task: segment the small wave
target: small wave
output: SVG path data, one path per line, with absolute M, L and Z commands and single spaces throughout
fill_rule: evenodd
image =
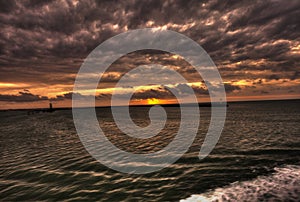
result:
M 218 188 L 212 191 L 198 195 L 193 195 L 186 199 L 179 200 L 182 202 L 195 202 L 228 201 L 293 201 L 300 201 L 300 166 L 292 165 L 273 169 L 276 171 L 272 175 L 266 176 L 260 176 L 250 181 L 238 182 L 233 183 L 227 186 L 222 188 Z

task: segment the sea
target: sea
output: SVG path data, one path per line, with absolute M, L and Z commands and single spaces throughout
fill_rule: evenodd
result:
M 51 113 L 30 113 L 20 110 L 0 111 L 0 201 L 178 201 L 182 202 L 191 201 L 236 201 L 240 202 L 273 201 L 300 201 L 300 100 L 284 100 L 280 101 L 263 101 L 233 102 L 229 103 L 225 125 L 218 143 L 209 156 L 200 161 L 198 154 L 210 122 L 210 107 L 200 107 L 200 124 L 197 135 L 188 151 L 173 164 L 161 170 L 146 174 L 131 174 L 115 171 L 103 165 L 91 156 L 80 141 L 74 126 L 72 113 L 71 109 L 57 110 Z M 161 133 L 148 140 L 140 140 L 129 137 L 118 129 L 112 117 L 110 108 L 96 108 L 98 122 L 108 139 L 120 149 L 135 153 L 155 152 L 163 148 L 173 140 L 180 124 L 180 111 L 178 107 L 165 107 L 168 117 L 165 127 Z M 148 112 L 150 107 L 131 107 L 130 112 L 133 120 L 137 125 L 146 126 L 150 123 Z

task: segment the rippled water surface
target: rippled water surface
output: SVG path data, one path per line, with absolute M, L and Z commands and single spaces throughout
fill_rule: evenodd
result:
M 0 165 L 0 199 L 24 201 L 33 200 L 57 200 L 72 201 L 76 200 L 103 201 L 215 201 L 275 201 L 300 201 L 300 195 L 300 106 L 300 100 L 274 101 L 231 103 L 228 109 L 226 124 L 218 144 L 211 154 L 205 159 L 200 161 L 197 156 L 208 127 L 210 116 L 210 108 L 201 108 L 201 121 L 197 137 L 188 152 L 174 164 L 160 171 L 144 175 L 135 175 L 120 173 L 103 166 L 89 155 L 82 145 L 78 137 L 73 123 L 71 110 L 59 110 L 52 113 L 44 113 L 28 115 L 25 111 L 6 111 L 0 112 L 0 152 L 1 156 Z M 160 134 L 148 140 L 141 140 L 130 138 L 120 132 L 114 123 L 109 109 L 97 109 L 98 120 L 109 140 L 121 149 L 136 153 L 144 153 L 157 151 L 166 146 L 174 137 L 180 123 L 180 114 L 178 108 L 167 108 L 168 120 L 165 127 Z M 136 125 L 145 126 L 150 123 L 147 114 L 149 108 L 132 108 L 131 113 Z

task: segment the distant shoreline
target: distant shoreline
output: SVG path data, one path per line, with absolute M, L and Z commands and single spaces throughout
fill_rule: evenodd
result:
M 274 100 L 255 100 L 237 101 L 229 101 L 225 103 L 227 103 L 227 107 L 230 103 L 242 103 L 261 102 L 269 102 L 288 101 L 294 101 L 299 100 L 300 102 L 300 99 L 278 99 Z M 42 111 L 47 109 L 49 108 L 26 108 L 24 109 L 0 109 L 0 112 L 7 111 Z M 157 104 L 163 107 L 178 107 L 181 105 L 179 104 Z M 211 103 L 210 102 L 206 102 L 204 103 L 198 103 L 198 104 L 199 107 L 211 107 Z M 71 107 L 57 107 L 59 108 L 54 108 L 55 111 L 64 110 L 70 110 L 73 108 Z M 151 107 L 156 105 L 130 105 L 130 107 Z M 96 109 L 101 108 L 109 108 L 112 106 L 97 106 L 95 107 Z M 197 103 L 184 103 L 183 105 L 187 106 L 191 106 L 192 105 L 197 104 Z M 216 103 L 216 106 L 221 106 L 224 104 L 220 103 Z M 82 109 L 87 108 L 92 108 L 90 107 L 81 107 Z M 114 106 L 117 107 L 126 107 L 124 106 Z

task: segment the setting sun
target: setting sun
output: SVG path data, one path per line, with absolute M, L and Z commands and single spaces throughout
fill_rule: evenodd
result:
M 147 104 L 153 105 L 158 104 L 160 104 L 161 103 L 159 99 L 153 98 L 148 98 L 147 100 Z

